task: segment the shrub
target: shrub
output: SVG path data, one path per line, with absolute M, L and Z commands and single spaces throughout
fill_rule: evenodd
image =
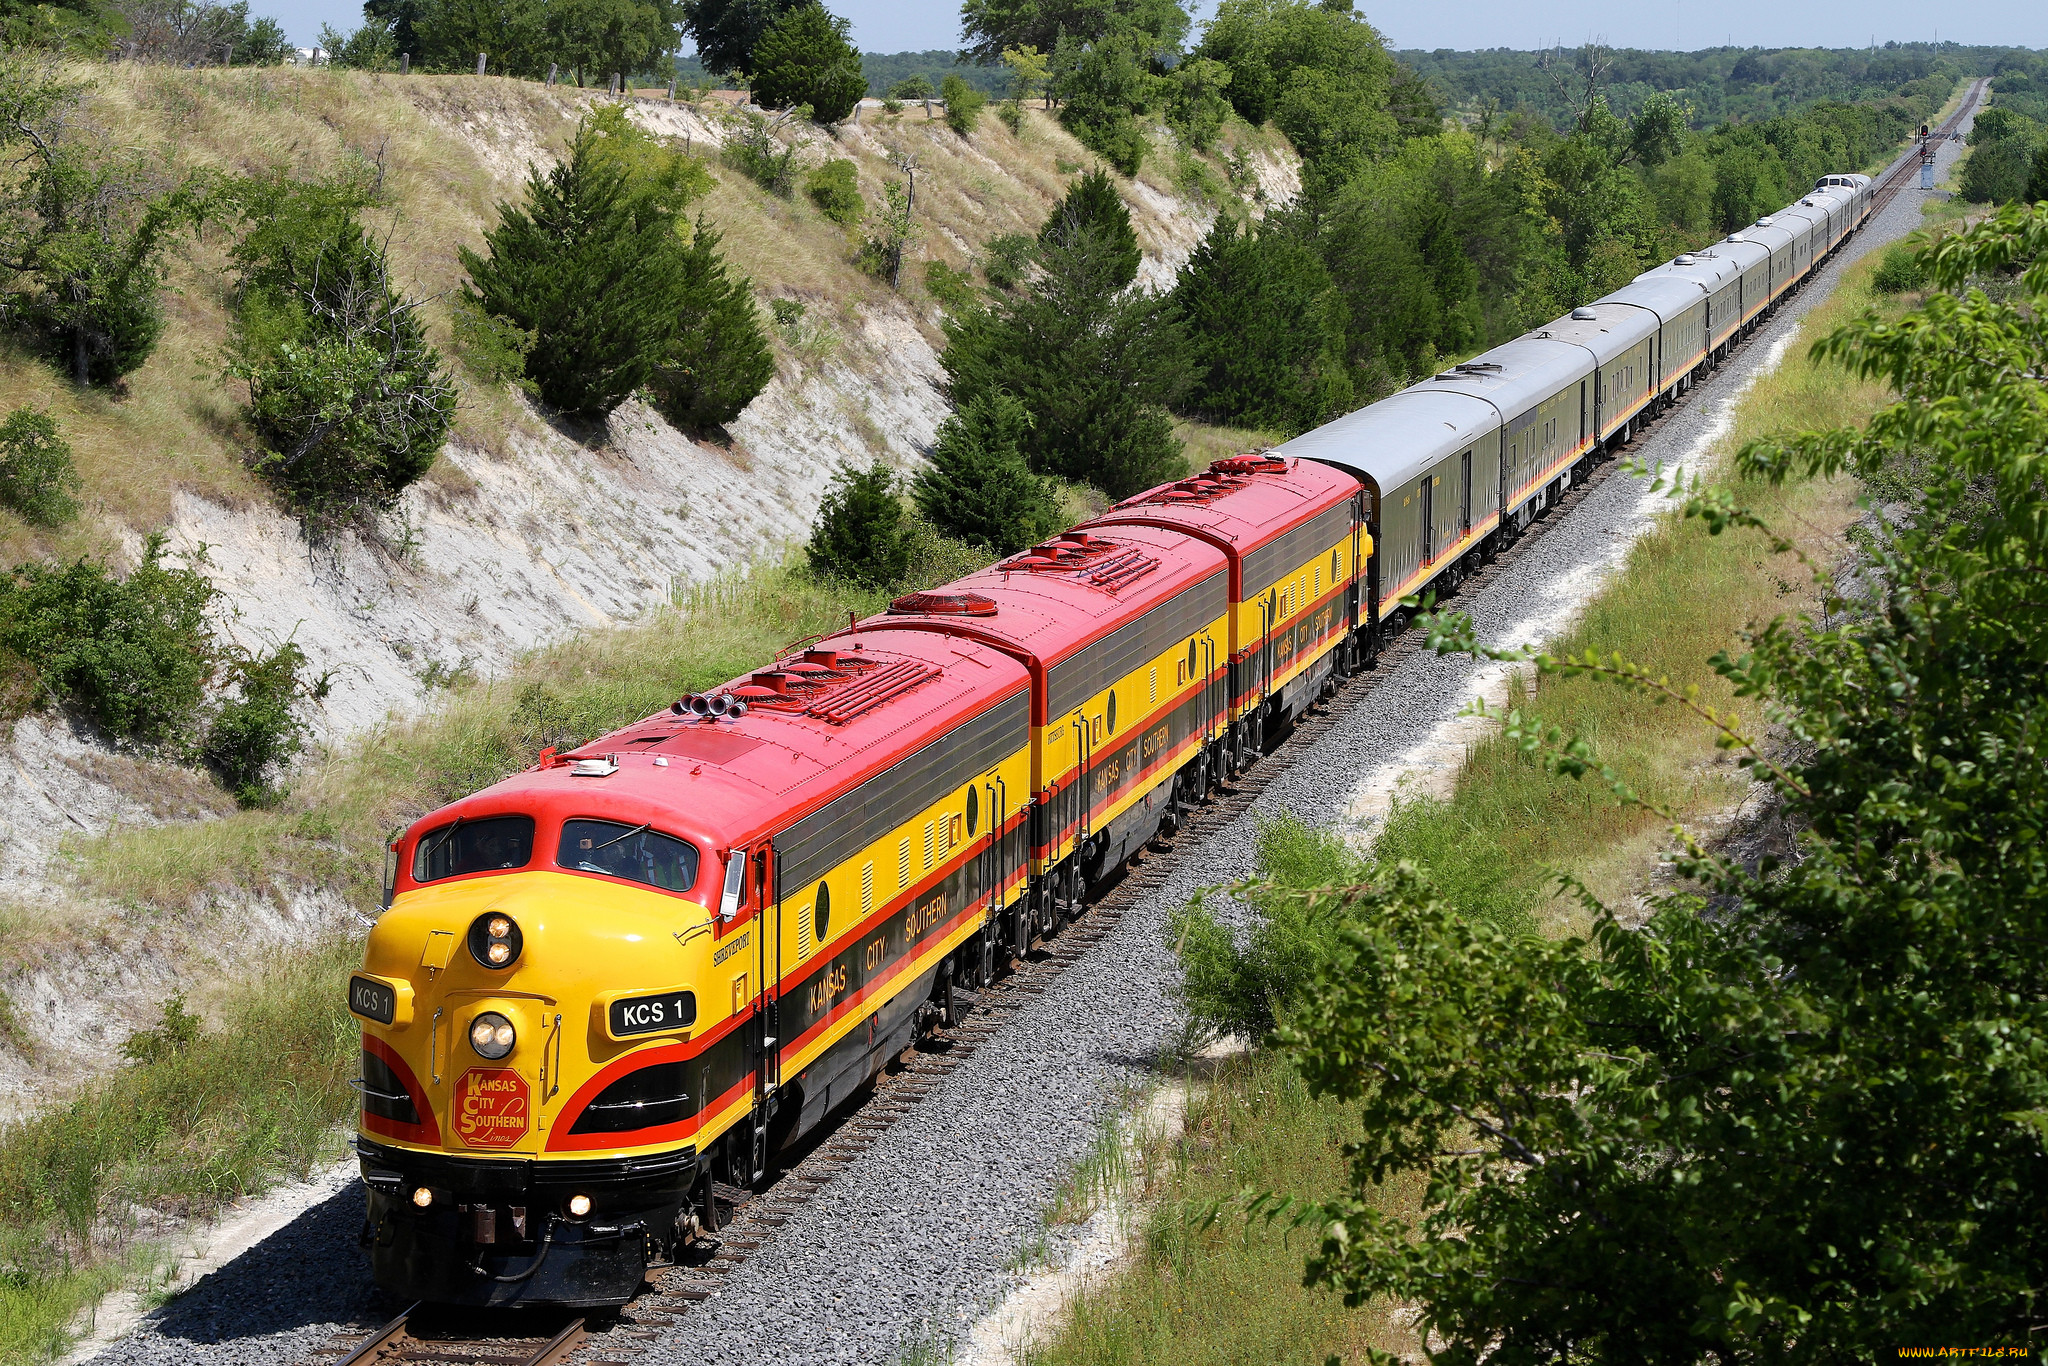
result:
M 933 98 L 937 93 L 928 77 L 922 74 L 915 74 L 898 81 L 890 87 L 887 93 L 889 99 L 905 102 L 914 102 Z
M 742 111 L 742 124 L 727 140 L 721 155 L 726 164 L 746 175 L 762 188 L 779 197 L 788 198 L 794 193 L 796 146 L 783 144 L 774 137 L 774 130 L 782 120 L 771 121 L 750 111 Z
M 869 216 L 869 226 L 856 253 L 856 265 L 866 273 L 896 284 L 904 254 L 921 239 L 911 218 L 911 206 L 907 187 L 901 181 L 884 184 L 885 205 L 880 211 Z
M 654 368 L 649 386 L 658 408 L 677 426 L 692 433 L 712 431 L 735 419 L 774 375 L 774 356 L 754 303 L 750 279 L 733 275 L 717 249 L 722 236 L 700 217 L 689 242 L 670 247 L 678 267 L 672 302 L 672 334 Z
M 998 116 L 1013 136 L 1023 137 L 1023 112 L 1021 104 L 1015 99 L 1001 101 L 997 108 Z
M 824 217 L 838 225 L 850 228 L 856 225 L 867 212 L 866 203 L 858 191 L 855 164 L 849 159 L 834 159 L 811 171 L 806 179 L 806 192 Z
M 896 493 L 896 475 L 879 459 L 865 470 L 845 467 L 835 477 L 822 502 L 806 552 L 813 573 L 870 588 L 883 588 L 899 582 L 907 569 L 909 557 L 902 504 Z
M 78 482 L 69 445 L 62 438 L 56 423 L 47 413 L 21 407 L 0 424 L 0 500 L 34 526 L 55 527 L 70 521 L 78 512 L 75 494 Z
M 961 411 L 942 422 L 928 467 L 916 476 L 912 492 L 917 508 L 941 533 L 1004 556 L 1042 540 L 1062 528 L 1061 506 L 1049 482 L 1029 471 L 1022 444 L 1033 423 L 1029 412 L 1007 392 L 976 395 Z
M 1169 919 L 1168 933 L 1184 975 L 1178 992 L 1191 1020 L 1215 1033 L 1260 1042 L 1306 997 L 1320 969 L 1335 958 L 1346 921 L 1328 901 L 1299 896 L 1302 889 L 1347 885 L 1364 877 L 1364 866 L 1336 831 L 1310 828 L 1291 815 L 1259 826 L 1256 881 L 1248 898 L 1253 914 L 1250 932 L 1240 940 L 1227 923 L 1218 919 L 1200 895 Z
M 176 233 L 192 216 L 193 194 L 145 153 L 120 149 L 73 117 L 80 88 L 61 80 L 54 65 L 31 57 L 10 56 L 0 64 L 0 149 L 10 149 L 15 169 L 0 197 L 0 217 L 7 222 L 8 287 L 0 306 L 23 323 L 45 353 L 80 385 L 112 384 L 141 366 L 151 355 L 165 325 L 162 304 L 163 259 Z
M 163 1062 L 182 1052 L 198 1039 L 202 1022 L 199 1016 L 187 1011 L 183 992 L 175 993 L 164 1005 L 159 1022 L 155 1027 L 133 1031 L 121 1047 L 122 1056 L 147 1065 Z
M 345 215 L 329 238 L 275 290 L 252 286 L 230 372 L 248 383 L 250 421 L 266 447 L 253 461 L 254 470 L 279 490 L 311 527 L 333 526 L 385 507 L 432 465 L 454 419 L 455 392 L 417 317 L 416 305 L 390 290 L 384 250 Z
M 961 137 L 971 136 L 982 110 L 988 102 L 988 96 L 968 83 L 956 73 L 947 73 L 943 79 L 941 89 L 946 111 L 945 120 L 951 130 Z
M 984 275 L 991 286 L 1003 290 L 1013 290 L 1023 279 L 1035 255 L 1036 243 L 1032 237 L 1022 234 L 1005 234 L 989 240 L 985 245 L 983 264 Z
M 1886 249 L 1872 277 L 1872 288 L 1881 294 L 1894 295 L 1922 289 L 1926 282 L 1926 275 L 1915 248 L 1904 244 L 1895 244 Z
M 831 15 L 818 4 L 810 3 L 789 11 L 768 28 L 754 47 L 751 60 L 753 95 L 763 107 L 788 108 L 808 104 L 817 123 L 834 125 L 849 116 L 867 89 L 859 54 L 847 40 L 848 21 Z
M 163 537 L 159 532 L 146 541 L 142 560 L 126 578 L 117 577 L 103 564 L 83 558 L 63 568 L 34 563 L 19 565 L 0 585 L 0 647 L 32 666 L 42 698 L 71 706 L 112 736 L 153 744 L 187 741 L 220 655 L 205 620 L 216 594 L 209 580 L 193 566 L 171 567 L 163 563 Z
M 269 777 L 274 769 L 301 753 L 308 728 L 295 709 L 305 695 L 325 695 L 324 683 L 310 691 L 300 679 L 307 659 L 295 643 L 287 641 L 266 654 L 243 655 L 232 663 L 236 693 L 216 709 L 201 746 L 202 757 L 221 783 L 243 806 L 266 805 L 278 795 Z
M 967 272 L 954 269 L 942 260 L 932 259 L 925 264 L 925 285 L 928 293 L 946 309 L 957 312 L 973 306 L 976 299 L 971 277 Z

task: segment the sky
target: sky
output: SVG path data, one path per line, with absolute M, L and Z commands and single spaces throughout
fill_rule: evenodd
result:
M 1395 48 L 1533 48 L 1598 40 L 1610 46 L 1689 50 L 1721 45 L 1856 47 L 1871 42 L 1948 39 L 1967 44 L 2004 44 L 2048 49 L 2048 4 L 2038 0 L 1968 0 L 1958 8 L 1912 0 L 1725 0 L 1665 0 L 1651 5 L 1635 0 L 1558 0 L 1515 6 L 1445 3 L 1441 0 L 1360 0 L 1361 8 Z M 850 19 L 854 43 L 864 51 L 887 52 L 956 47 L 959 5 L 948 0 L 827 0 L 827 8 Z M 345 31 L 361 23 L 360 0 L 253 0 L 251 12 L 276 16 L 297 44 L 311 45 L 324 23 Z M 1214 8 L 1203 2 L 1193 7 L 1199 17 Z

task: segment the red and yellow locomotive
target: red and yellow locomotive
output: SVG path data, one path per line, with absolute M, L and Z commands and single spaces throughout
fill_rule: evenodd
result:
M 1371 555 L 1356 479 L 1326 465 L 1249 455 L 1129 501 L 1101 519 L 952 584 L 897 600 L 888 612 L 430 814 L 393 844 L 388 900 L 348 994 L 364 1034 L 359 1160 L 371 1195 L 364 1236 L 379 1284 L 405 1295 L 454 1304 L 595 1306 L 625 1302 L 677 1245 L 719 1220 L 718 1183 L 745 1185 L 765 1174 L 777 1150 L 816 1124 L 1031 943 L 1080 911 L 1092 887 L 1260 749 L 1280 725 L 1370 652 L 1358 569 Z

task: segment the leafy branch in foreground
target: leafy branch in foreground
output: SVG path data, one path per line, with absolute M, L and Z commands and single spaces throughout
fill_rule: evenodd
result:
M 1778 621 L 1715 671 L 1769 708 L 1793 758 L 1773 761 L 1738 721 L 1627 660 L 1485 650 L 1461 618 L 1432 622 L 1439 647 L 1607 681 L 1687 709 L 1773 784 L 1798 857 L 1753 868 L 1688 847 L 1675 862 L 1694 890 L 1654 901 L 1647 922 L 1627 921 L 1567 880 L 1592 918 L 1588 936 L 1562 940 L 1506 933 L 1454 906 L 1415 865 L 1366 866 L 1346 883 L 1263 888 L 1301 920 L 1336 920 L 1335 944 L 1275 1032 L 1314 1089 L 1358 1106 L 1347 1198 L 1307 1207 L 1248 1197 L 1255 1212 L 1315 1229 L 1307 1276 L 1358 1304 L 1377 1295 L 1420 1306 L 1418 1327 L 1443 1363 L 1870 1360 L 1904 1342 L 2028 1343 L 2048 1271 L 2041 1193 L 2048 1184 L 2048 861 L 2040 834 L 2048 824 L 2048 509 L 2040 483 L 2048 410 L 2037 376 L 2048 369 L 2048 212 L 2017 207 L 1921 253 L 1939 294 L 1895 324 L 1866 315 L 1815 348 L 1900 394 L 1861 431 L 1813 432 L 1745 447 L 1739 466 L 1769 479 L 1924 462 L 1911 499 L 1856 530 L 1868 600 L 1830 600 L 1824 620 Z M 1592 745 L 1524 719 L 1522 745 L 1560 773 L 1606 775 Z M 1389 1213 L 1368 1200 L 1375 1185 L 1408 1171 L 1426 1182 L 1419 1214 Z M 1694 499 L 1687 511 L 1718 526 L 1751 524 L 1734 500 Z

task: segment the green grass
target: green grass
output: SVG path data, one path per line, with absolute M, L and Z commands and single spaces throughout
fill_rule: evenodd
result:
M 1138 1255 L 1120 1274 L 1078 1296 L 1057 1335 L 1021 1354 L 1027 1366 L 1221 1366 L 1225 1363 L 1296 1363 L 1319 1366 L 1331 1355 L 1357 1359 L 1367 1345 L 1392 1350 L 1403 1346 L 1379 1305 L 1347 1310 L 1338 1296 L 1301 1286 L 1301 1268 L 1309 1235 L 1280 1223 L 1247 1222 L 1235 1201 L 1247 1187 L 1310 1200 L 1336 1196 L 1346 1189 L 1342 1145 L 1358 1121 L 1346 1108 L 1312 1098 L 1286 1061 L 1270 1054 L 1232 1059 L 1190 1101 L 1184 1134 L 1157 1169 Z M 1402 1189 L 1381 1192 L 1390 1204 L 1411 1197 Z
M 67 1102 L 0 1132 L 0 1366 L 42 1361 L 63 1345 L 66 1325 L 100 1296 L 152 1260 L 135 1235 L 133 1211 L 138 1204 L 172 1212 L 202 1213 L 261 1186 L 280 1170 L 303 1174 L 316 1160 L 339 1152 L 335 1127 L 349 1109 L 360 1033 L 337 1007 L 336 985 L 361 950 L 337 936 L 276 959 L 225 1011 L 222 1025 L 85 1087 Z

